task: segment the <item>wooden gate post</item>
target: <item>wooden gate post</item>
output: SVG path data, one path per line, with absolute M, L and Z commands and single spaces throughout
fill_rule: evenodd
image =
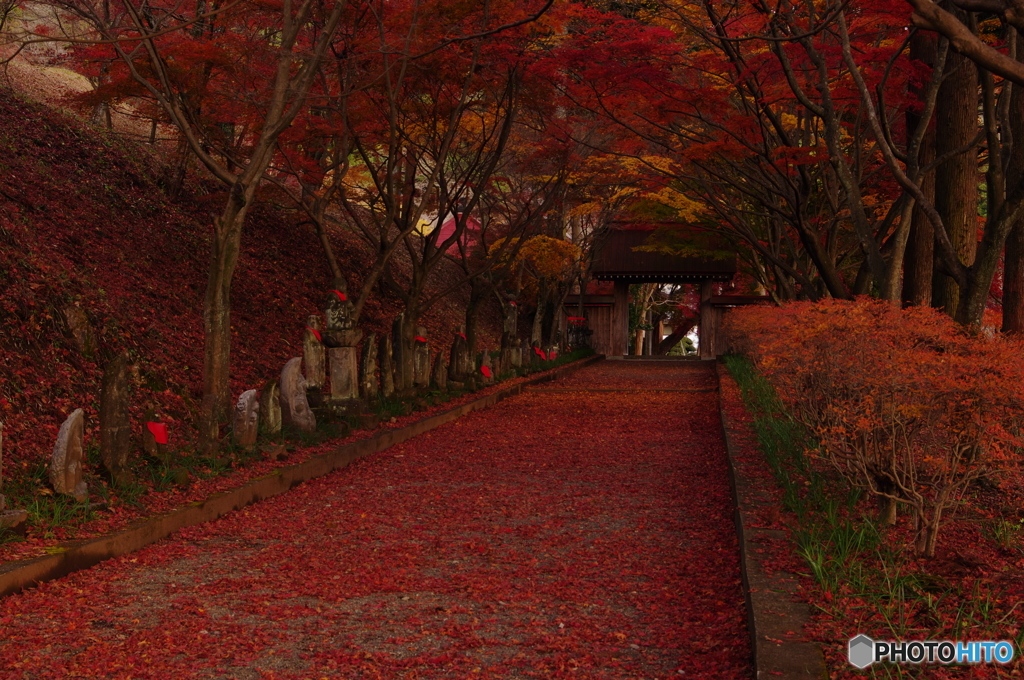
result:
M 627 281 L 616 280 L 614 284 L 614 292 L 611 323 L 611 338 L 609 356 L 623 356 L 627 353 L 628 343 L 627 339 L 629 326 L 629 285 Z

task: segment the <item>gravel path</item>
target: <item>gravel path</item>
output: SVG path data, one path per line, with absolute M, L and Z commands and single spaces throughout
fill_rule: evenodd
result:
M 603 362 L 384 451 L 346 469 L 127 556 L 0 602 L 0 678 L 233 678 L 237 679 L 402 678 L 750 678 L 752 671 L 725 459 L 711 369 L 697 362 Z

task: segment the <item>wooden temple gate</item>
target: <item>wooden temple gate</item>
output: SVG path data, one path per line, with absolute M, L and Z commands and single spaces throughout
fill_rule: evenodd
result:
M 701 296 L 699 331 L 699 351 L 702 359 L 713 359 L 722 352 L 720 330 L 724 306 L 729 306 L 729 300 L 748 296 L 713 296 L 713 283 L 731 281 L 737 270 L 735 256 L 725 259 L 676 256 L 661 252 L 638 251 L 634 249 L 645 244 L 653 228 L 613 228 L 595 256 L 592 274 L 597 281 L 612 282 L 614 287 L 611 295 L 584 295 L 583 310 L 592 333 L 591 345 L 595 352 L 609 356 L 624 356 L 628 349 L 629 317 L 629 285 L 645 283 L 699 283 Z M 578 307 L 579 298 L 566 304 L 570 310 Z

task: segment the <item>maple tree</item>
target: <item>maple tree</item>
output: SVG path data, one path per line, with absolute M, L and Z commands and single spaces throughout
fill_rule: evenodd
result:
M 1009 127 L 1010 88 L 982 73 L 984 126 L 978 127 L 965 93 L 973 91 L 967 80 L 953 93 L 955 77 L 971 75 L 942 40 L 928 57 L 903 8 L 886 3 L 783 4 L 771 10 L 759 3 L 731 0 L 703 4 L 665 3 L 642 12 L 642 20 L 596 18 L 570 38 L 580 57 L 566 60 L 563 89 L 577 108 L 607 121 L 606 130 L 619 130 L 596 143 L 603 149 L 634 160 L 652 188 L 651 195 L 687 226 L 697 224 L 725 235 L 741 252 L 750 272 L 779 298 L 845 298 L 870 292 L 890 300 L 901 299 L 904 278 L 909 296 L 923 302 L 925 281 L 933 256 L 950 284 L 936 283 L 934 302 L 966 325 L 979 326 L 994 281 L 1007 232 L 1019 213 L 1015 176 L 1003 172 L 1012 151 L 1009 135 L 997 136 L 994 131 Z M 975 256 L 973 187 L 981 180 L 976 155 L 993 159 L 984 177 L 989 203 L 983 238 Z M 921 191 L 939 172 L 940 188 L 931 199 Z M 937 108 L 941 134 L 930 134 Z M 950 111 L 960 106 L 957 131 Z
M 549 213 L 563 201 L 569 166 L 560 150 L 550 155 L 551 145 L 543 146 L 533 139 L 529 145 L 522 144 L 527 140 L 519 139 L 512 153 L 506 153 L 498 172 L 488 184 L 478 209 L 482 219 L 474 221 L 473 228 L 465 233 L 464 238 L 449 248 L 448 255 L 463 271 L 463 281 L 451 285 L 470 285 L 470 295 L 465 312 L 466 343 L 471 356 L 476 353 L 480 312 L 486 300 L 492 296 L 497 300 L 505 317 L 519 314 L 518 302 L 508 283 L 515 273 L 520 249 L 535 235 L 545 228 Z M 503 344 L 516 342 L 518 337 L 503 337 Z M 553 173 L 544 175 L 542 168 Z
M 213 9 L 202 3 L 186 6 L 93 5 L 87 2 L 58 1 L 53 4 L 86 24 L 94 33 L 88 43 L 111 52 L 121 76 L 109 78 L 110 88 L 130 87 L 122 96 L 141 96 L 157 104 L 203 167 L 227 188 L 224 211 L 215 222 L 209 280 L 204 306 L 206 358 L 202 437 L 208 447 L 218 439 L 218 426 L 229 406 L 230 290 L 245 216 L 263 179 L 288 163 L 281 160 L 281 142 L 296 141 L 282 136 L 308 106 L 311 97 L 332 98 L 345 113 L 333 121 L 331 142 L 317 144 L 307 136 L 302 153 L 315 161 L 327 157 L 334 166 L 318 174 L 333 177 L 335 187 L 345 178 L 350 147 L 384 188 L 395 188 L 394 174 L 387 179 L 373 174 L 385 167 L 408 173 L 415 165 L 409 147 L 399 148 L 415 139 L 415 135 L 401 138 L 396 124 L 402 114 L 395 96 L 400 94 L 406 102 L 437 97 L 427 116 L 451 114 L 452 131 L 474 104 L 469 98 L 483 91 L 466 83 L 453 101 L 444 86 L 433 92 L 423 69 L 431 57 L 435 66 L 447 64 L 452 77 L 463 62 L 451 57 L 479 52 L 479 42 L 488 36 L 536 19 L 551 3 L 520 9 L 509 8 L 495 20 L 491 11 L 464 11 L 444 3 L 389 3 L 376 8 L 339 2 L 327 7 L 310 2 L 270 7 L 240 1 Z M 315 186 L 306 184 L 300 202 L 312 214 L 333 271 L 338 272 L 323 225 L 328 196 L 318 196 Z M 363 286 L 372 287 L 398 243 L 404 243 L 418 223 L 418 208 L 400 214 L 405 219 Z M 391 96 L 390 143 L 368 124 L 373 118 L 374 92 Z M 370 28 L 369 53 L 351 33 L 338 34 L 342 19 L 376 16 L 376 21 L 358 24 Z M 464 27 L 462 36 L 424 30 L 425 10 L 451 14 L 444 31 Z M 352 84 L 344 82 L 351 69 L 363 69 L 362 100 L 355 106 L 347 106 Z M 345 198 L 341 200 L 357 225 L 366 217 Z M 447 156 L 452 139 L 448 137 L 432 150 Z M 434 158 L 433 176 L 449 161 L 447 157 Z M 507 92 L 495 101 L 502 102 L 514 90 L 514 79 L 509 79 Z M 432 120 L 426 119 L 420 132 L 427 131 Z M 366 299 L 365 290 L 358 302 L 360 310 Z M 396 45 L 413 50 L 394 52 Z
M 951 282 L 949 286 L 939 279 L 933 286 L 932 301 L 967 326 L 980 326 L 1007 236 L 1022 214 L 1022 191 L 1017 178 L 1006 176 L 1003 159 L 1011 153 L 1010 137 L 995 132 L 1008 124 L 1009 86 L 997 84 L 987 71 L 980 74 L 983 122 L 980 128 L 969 95 L 979 89 L 970 78 L 975 69 L 946 54 L 946 45 L 940 44 L 929 86 L 919 90 L 923 112 L 911 130 L 900 117 L 912 102 L 898 96 L 907 87 L 891 74 L 899 69 L 911 40 L 894 32 L 901 28 L 900 16 L 890 7 L 865 5 L 852 12 L 839 4 L 802 13 L 791 7 L 770 17 L 757 16 L 759 34 L 750 38 L 768 40 L 795 97 L 806 110 L 822 119 L 830 163 L 835 167 L 864 257 L 859 280 L 868 272 L 887 299 L 899 299 L 898 283 L 911 223 L 910 212 L 916 203 L 931 224 L 936 262 Z M 893 198 L 888 217 L 877 230 L 868 229 L 863 218 L 863 187 L 851 173 L 840 145 L 849 115 L 839 115 L 833 105 L 844 98 L 866 112 L 864 134 L 876 144 L 864 161 L 888 169 L 888 185 L 879 186 Z M 938 109 L 939 131 L 931 165 L 938 165 L 934 203 L 921 190 L 926 168 L 922 168 L 922 147 L 934 108 Z M 985 178 L 988 200 L 985 224 L 975 253 L 976 202 L 972 195 L 980 176 L 973 156 L 980 142 L 989 162 Z M 786 45 L 799 43 L 811 69 L 801 70 Z M 803 81 L 810 72 L 818 75 L 813 96 Z M 889 261 L 885 264 L 874 248 L 881 247 Z M 870 47 L 866 41 L 889 35 Z M 898 184 L 903 194 L 894 193 L 892 183 Z
M 512 270 L 508 278 L 513 288 L 512 296 L 516 299 L 531 303 L 534 309 L 529 340 L 534 347 L 541 347 L 550 342 L 554 327 L 550 317 L 547 322 L 548 336 L 544 334 L 545 316 L 558 309 L 574 279 L 578 276 L 581 254 L 579 247 L 568 241 L 541 234 L 526 239 L 516 246 L 510 265 Z M 495 252 L 504 247 L 503 241 L 498 241 L 491 248 Z
M 800 106 L 786 90 L 784 70 L 767 52 L 749 43 L 733 42 L 732 31 L 742 36 L 745 24 L 732 13 L 721 37 L 715 35 L 716 3 L 704 3 L 703 8 L 666 4 L 654 26 L 606 26 L 578 38 L 595 57 L 571 63 L 574 77 L 588 85 L 613 71 L 616 88 L 572 87 L 571 92 L 580 108 L 609 116 L 623 131 L 609 145 L 610 150 L 633 157 L 656 189 L 652 197 L 671 207 L 681 221 L 706 223 L 752 249 L 752 262 L 770 287 L 774 273 L 784 287 L 794 278 L 807 295 L 819 295 L 814 279 L 824 282 L 832 296 L 849 296 L 836 265 L 850 256 L 843 252 L 841 201 L 833 189 L 838 184 L 824 150 L 823 134 L 813 115 L 800 115 Z M 611 36 L 628 29 L 634 41 L 626 51 Z M 626 74 L 637 71 L 641 77 L 631 80 Z M 813 212 L 825 210 L 825 218 L 816 218 Z
M 465 8 L 444 8 L 450 25 L 425 27 L 398 21 L 380 25 L 380 41 L 394 41 L 396 27 L 415 25 L 405 37 L 407 53 L 392 55 L 382 45 L 375 53 L 384 63 L 377 67 L 359 66 L 360 71 L 385 74 L 373 82 L 353 90 L 345 109 L 345 133 L 352 157 L 345 170 L 332 180 L 342 185 L 336 197 L 347 219 L 378 254 L 375 270 L 379 276 L 365 279 L 360 300 L 376 285 L 402 301 L 405 311 L 400 341 L 410 347 L 420 315 L 457 287 L 469 285 L 470 295 L 467 322 L 470 345 L 475 345 L 473 315 L 492 285 L 484 278 L 497 261 L 488 257 L 489 243 L 502 236 L 507 247 L 517 242 L 509 237 L 535 227 L 565 185 L 567 154 L 537 123 L 556 109 L 555 100 L 537 75 L 538 58 L 545 55 L 544 42 L 560 24 L 557 17 L 526 27 L 515 16 L 528 16 L 526 9 L 506 8 L 502 18 L 511 28 L 500 31 L 488 29 L 491 14 Z M 457 261 L 465 274 L 460 280 L 441 281 L 431 276 L 445 258 Z M 460 24 L 473 40 L 446 41 L 431 31 Z M 410 267 L 408 279 L 387 263 L 396 253 Z
M 122 3 L 115 6 L 72 0 L 54 5 L 85 22 L 96 34 L 93 42 L 99 41 L 116 55 L 117 63 L 141 92 L 157 103 L 204 168 L 228 189 L 223 208 L 213 223 L 209 272 L 204 302 L 204 392 L 200 431 L 202 446 L 210 448 L 219 441 L 219 426 L 230 410 L 230 290 L 238 258 L 245 218 L 263 176 L 272 161 L 278 139 L 307 103 L 306 98 L 324 57 L 328 53 L 347 4 L 341 1 L 327 8 L 308 0 L 296 5 L 287 0 L 278 8 L 238 2 L 212 10 L 204 3 L 166 5 Z M 226 129 L 236 118 L 229 108 L 240 104 L 238 95 L 245 93 L 249 117 L 241 130 Z

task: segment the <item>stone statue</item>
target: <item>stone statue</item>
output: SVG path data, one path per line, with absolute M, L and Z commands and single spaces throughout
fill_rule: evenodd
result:
M 309 433 L 314 432 L 316 428 L 316 421 L 315 416 L 309 406 L 306 397 L 306 382 L 301 370 L 302 358 L 296 357 L 289 360 L 282 371 L 279 386 L 279 395 L 283 426 Z
M 355 329 L 355 311 L 354 306 L 348 298 L 347 285 L 344 278 L 336 278 L 328 292 L 325 308 L 326 330 L 323 334 L 323 344 L 330 348 L 339 347 L 355 347 L 362 337 L 362 333 Z
M 66 420 L 60 429 L 52 456 L 50 468 L 50 479 L 55 491 L 60 494 L 70 495 L 80 502 L 87 498 L 87 486 L 83 479 L 82 461 L 83 459 L 84 413 L 82 409 L 76 409 Z
M 310 315 L 307 319 L 303 340 L 303 361 L 308 388 L 315 388 L 322 389 L 326 383 L 326 358 L 324 346 L 321 340 L 323 332 L 322 322 L 319 315 Z
M 241 394 L 236 405 L 232 426 L 232 434 L 235 445 L 250 449 L 256 442 L 258 433 L 259 411 L 259 403 L 256 389 L 251 389 Z
M 354 328 L 354 308 L 347 295 L 347 284 L 344 278 L 338 278 L 333 281 L 331 290 L 329 290 L 325 307 L 326 327 L 328 331 L 346 331 Z

